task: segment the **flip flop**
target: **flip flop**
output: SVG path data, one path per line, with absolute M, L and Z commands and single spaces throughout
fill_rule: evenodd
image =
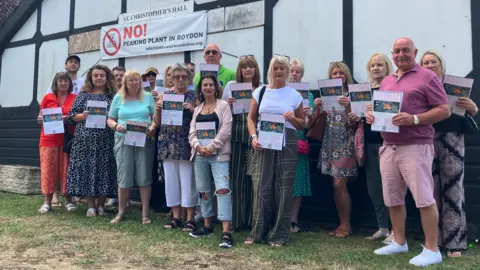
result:
M 144 216 L 143 218 L 142 216 L 142 223 L 143 225 L 147 225 L 152 223 L 152 221 L 148 216 Z
M 117 224 L 124 219 L 124 214 L 122 213 L 118 213 L 115 217 L 115 218 L 111 220 L 111 224 Z
M 51 212 L 51 207 L 49 205 L 45 204 L 43 204 L 40 208 L 39 210 L 40 214 L 45 214 L 49 212 L 50 210 Z

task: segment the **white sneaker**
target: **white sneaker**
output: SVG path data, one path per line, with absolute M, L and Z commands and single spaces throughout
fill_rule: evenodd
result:
M 423 251 L 421 253 L 410 260 L 409 263 L 419 267 L 427 266 L 435 264 L 440 264 L 442 261 L 442 256 L 439 250 L 436 251 L 436 252 L 423 247 Z
M 392 243 L 388 245 L 378 249 L 374 251 L 375 254 L 380 255 L 390 255 L 395 254 L 404 253 L 408 252 L 408 245 L 406 242 L 404 245 L 400 245 L 394 241 Z

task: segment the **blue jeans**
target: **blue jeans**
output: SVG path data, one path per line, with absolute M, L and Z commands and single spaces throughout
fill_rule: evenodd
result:
M 217 197 L 218 211 L 217 219 L 221 221 L 231 221 L 232 217 L 232 207 L 231 192 L 229 182 L 229 165 L 228 161 L 218 162 L 216 156 L 206 157 L 199 156 L 195 156 L 194 166 L 196 187 L 200 197 L 200 204 L 203 218 L 206 218 L 214 216 L 212 205 L 212 198 L 214 194 L 212 190 L 212 175 L 215 185 L 215 196 Z M 224 189 L 229 191 L 224 194 L 218 194 L 218 191 Z M 205 194 L 207 198 L 204 198 L 203 194 Z

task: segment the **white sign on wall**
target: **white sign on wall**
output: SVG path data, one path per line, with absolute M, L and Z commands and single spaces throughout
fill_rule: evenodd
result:
M 131 24 L 126 24 L 102 27 L 100 39 L 100 51 L 103 59 L 109 59 L 154 54 L 177 52 L 186 51 L 201 50 L 205 48 L 207 35 L 207 13 L 203 11 L 192 13 L 174 17 L 168 17 L 161 19 L 145 21 Z
M 183 14 L 192 13 L 194 9 L 194 0 L 189 0 L 187 1 L 167 6 L 152 7 L 151 10 L 141 12 L 125 13 L 120 15 L 118 19 L 118 24 L 125 24 L 130 23 L 147 20 L 158 19 L 170 16 L 182 15 Z

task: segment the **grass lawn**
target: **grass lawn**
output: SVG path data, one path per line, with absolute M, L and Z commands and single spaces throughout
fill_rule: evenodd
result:
M 409 259 L 421 251 L 420 243 L 413 240 L 408 241 L 412 252 L 403 255 L 384 257 L 374 255 L 372 251 L 382 245 L 364 239 L 364 235 L 357 235 L 344 239 L 336 239 L 329 237 L 325 231 L 294 234 L 287 246 L 280 248 L 273 248 L 263 245 L 246 246 L 242 243 L 248 232 L 233 234 L 236 241 L 234 248 L 229 250 L 218 248 L 220 230 L 216 230 L 216 236 L 202 239 L 192 239 L 180 230 L 166 231 L 160 227 L 166 222 L 157 215 L 153 216 L 153 223 L 149 225 L 141 225 L 141 210 L 133 205 L 128 211 L 124 221 L 116 225 L 111 225 L 110 221 L 114 216 L 113 212 L 104 217 L 86 218 L 86 205 L 80 205 L 76 212 L 71 213 L 62 208 L 56 208 L 46 215 L 39 215 L 38 210 L 43 201 L 42 197 L 17 195 L 0 192 L 0 269 L 7 269 L 187 269 L 327 269 L 417 269 L 408 264 Z M 480 248 L 477 244 L 459 259 L 445 259 L 442 265 L 429 267 L 428 269 L 480 269 Z

